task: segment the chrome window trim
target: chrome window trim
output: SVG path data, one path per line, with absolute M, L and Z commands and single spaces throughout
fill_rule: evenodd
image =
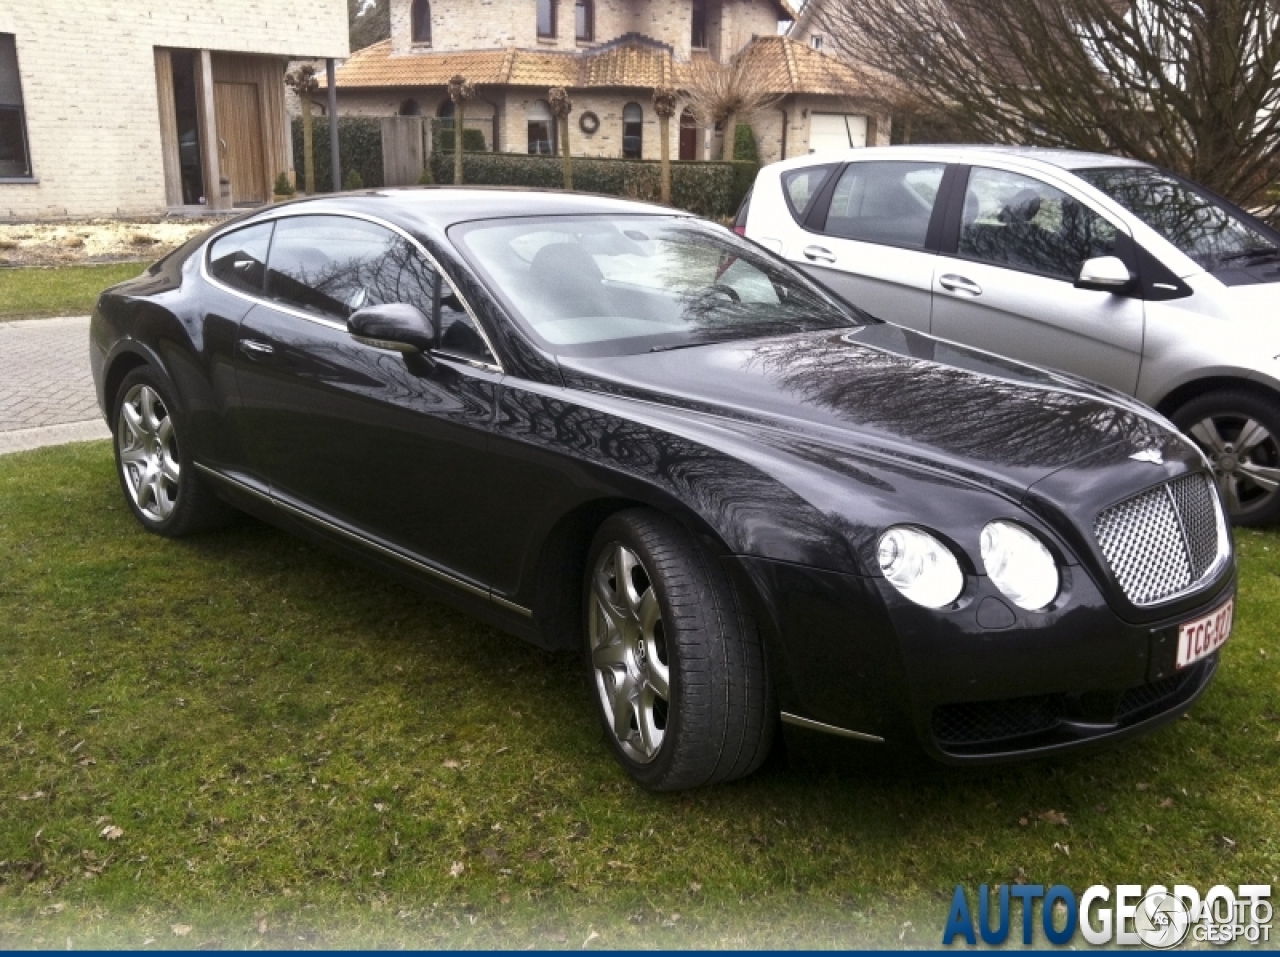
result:
M 257 305 L 265 305 L 294 317 L 346 332 L 346 323 L 305 312 L 263 296 L 256 296 L 234 288 L 213 277 L 208 270 L 208 259 L 212 245 L 221 239 L 241 230 L 267 224 L 273 225 L 285 219 L 307 216 L 333 216 L 362 220 L 389 230 L 409 242 L 431 265 L 457 298 L 493 357 L 493 363 L 456 355 L 441 349 L 431 351 L 485 370 L 501 373 L 505 371 L 489 338 L 470 303 L 449 278 L 437 259 L 413 236 L 395 224 L 371 215 L 348 211 L 316 211 L 303 208 L 283 209 L 273 215 L 220 232 L 206 241 L 200 253 L 200 277 L 215 287 Z M 263 267 L 269 267 L 270 255 L 268 251 L 268 261 Z
M 499 595 L 489 586 L 477 585 L 454 573 L 411 556 L 395 548 L 384 545 L 366 536 L 345 528 L 314 513 L 254 487 L 231 476 L 197 462 L 193 464 L 199 471 L 318 526 L 396 560 L 447 584 L 528 618 L 533 618 L 531 610 Z

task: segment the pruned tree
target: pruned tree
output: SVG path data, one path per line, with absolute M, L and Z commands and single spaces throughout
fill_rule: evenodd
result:
M 707 125 L 721 125 L 724 131 L 719 158 L 724 159 L 731 156 L 735 128 L 738 122 L 751 122 L 755 116 L 779 102 L 783 96 L 774 90 L 767 75 L 751 67 L 750 59 L 740 54 L 724 65 L 707 58 L 695 58 L 686 68 L 683 86 L 687 94 L 690 107 L 699 121 Z
M 1123 154 L 1165 166 L 1240 202 L 1254 201 L 1277 171 L 1275 158 L 1280 147 L 1280 4 L 1275 0 L 825 0 L 814 17 L 831 41 L 851 61 L 878 77 L 886 106 L 912 102 L 918 111 L 940 117 L 959 134 L 972 141 L 1068 147 Z
M 463 146 L 465 122 L 465 102 L 475 96 L 474 86 L 461 74 L 452 76 L 447 85 L 448 92 L 454 107 L 454 185 L 463 185 Z
M 671 88 L 659 87 L 653 91 L 654 110 L 659 120 L 660 146 L 660 171 L 661 175 L 660 198 L 662 203 L 669 205 L 672 199 L 670 132 L 671 119 L 675 115 L 677 103 L 677 91 Z
M 562 154 L 564 188 L 571 191 L 573 187 L 572 168 L 570 145 L 569 116 L 572 110 L 572 102 L 565 87 L 554 87 L 549 90 L 549 107 L 558 125 L 560 146 Z
M 315 66 L 310 64 L 302 64 L 293 71 L 286 74 L 285 81 L 300 99 L 303 124 L 304 188 L 307 195 L 314 195 L 315 189 L 314 136 L 312 114 L 312 97 L 319 87 Z

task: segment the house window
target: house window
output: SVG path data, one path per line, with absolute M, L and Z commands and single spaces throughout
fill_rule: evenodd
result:
M 643 118 L 643 111 L 639 104 L 633 102 L 626 105 L 623 111 L 623 158 L 638 159 L 642 157 Z
M 813 35 L 811 38 L 811 45 L 814 50 L 822 50 L 823 46 L 823 36 L 819 35 Z
M 15 36 L 11 34 L 0 34 L 0 178 L 31 178 L 32 172 L 26 131 L 25 116 L 17 60 Z
M 400 116 L 412 117 L 421 115 L 421 111 L 420 106 L 417 100 L 411 98 L 405 100 L 401 103 L 398 111 Z
M 555 38 L 557 34 L 556 25 L 556 0 L 537 0 L 536 9 L 536 16 L 537 36 L 541 38 Z
M 696 49 L 707 49 L 707 0 L 692 0 L 691 29 L 691 46 Z
M 412 8 L 412 43 L 417 44 L 430 45 L 432 41 L 431 26 L 431 12 L 429 0 L 414 0 Z
M 552 155 L 556 153 L 556 124 L 548 103 L 542 100 L 532 102 L 527 114 L 528 150 L 529 154 Z
M 576 40 L 580 42 L 589 42 L 594 40 L 594 0 L 575 0 L 575 28 Z

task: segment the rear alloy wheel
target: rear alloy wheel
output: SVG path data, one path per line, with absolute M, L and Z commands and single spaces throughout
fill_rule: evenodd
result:
M 612 516 L 597 533 L 586 570 L 585 595 L 588 675 L 605 734 L 620 763 L 639 784 L 652 790 L 669 791 L 738 778 L 754 771 L 768 754 L 775 719 L 763 650 L 754 622 L 724 572 L 680 525 L 655 512 L 638 508 Z
M 112 421 L 118 474 L 129 505 L 140 523 L 150 531 L 170 537 L 178 537 L 221 524 L 232 512 L 200 480 L 181 441 L 181 421 L 174 404 L 158 377 L 150 369 L 143 367 L 130 372 L 125 378 L 117 394 Z
M 1172 418 L 1176 425 L 1191 437 L 1210 459 L 1219 491 L 1233 524 L 1243 526 L 1269 525 L 1280 519 L 1280 406 L 1266 398 L 1243 392 L 1221 392 L 1200 397 L 1179 408 Z

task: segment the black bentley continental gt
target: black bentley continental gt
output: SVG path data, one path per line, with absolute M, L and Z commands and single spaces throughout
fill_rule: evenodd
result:
M 1230 536 L 1207 462 L 1164 418 L 1121 394 L 876 321 L 771 254 L 718 226 L 663 208 L 586 195 L 478 189 L 412 189 L 341 195 L 263 208 L 216 228 L 100 298 L 91 327 L 92 366 L 127 501 L 144 529 L 169 537 L 194 533 L 241 509 L 399 572 L 488 622 L 547 648 L 580 649 L 606 737 L 625 770 L 644 787 L 668 791 L 741 777 L 762 763 L 777 728 L 921 749 L 938 761 L 962 765 L 1048 754 L 1142 735 L 1182 714 L 1210 683 L 1231 626 L 1236 573 Z

